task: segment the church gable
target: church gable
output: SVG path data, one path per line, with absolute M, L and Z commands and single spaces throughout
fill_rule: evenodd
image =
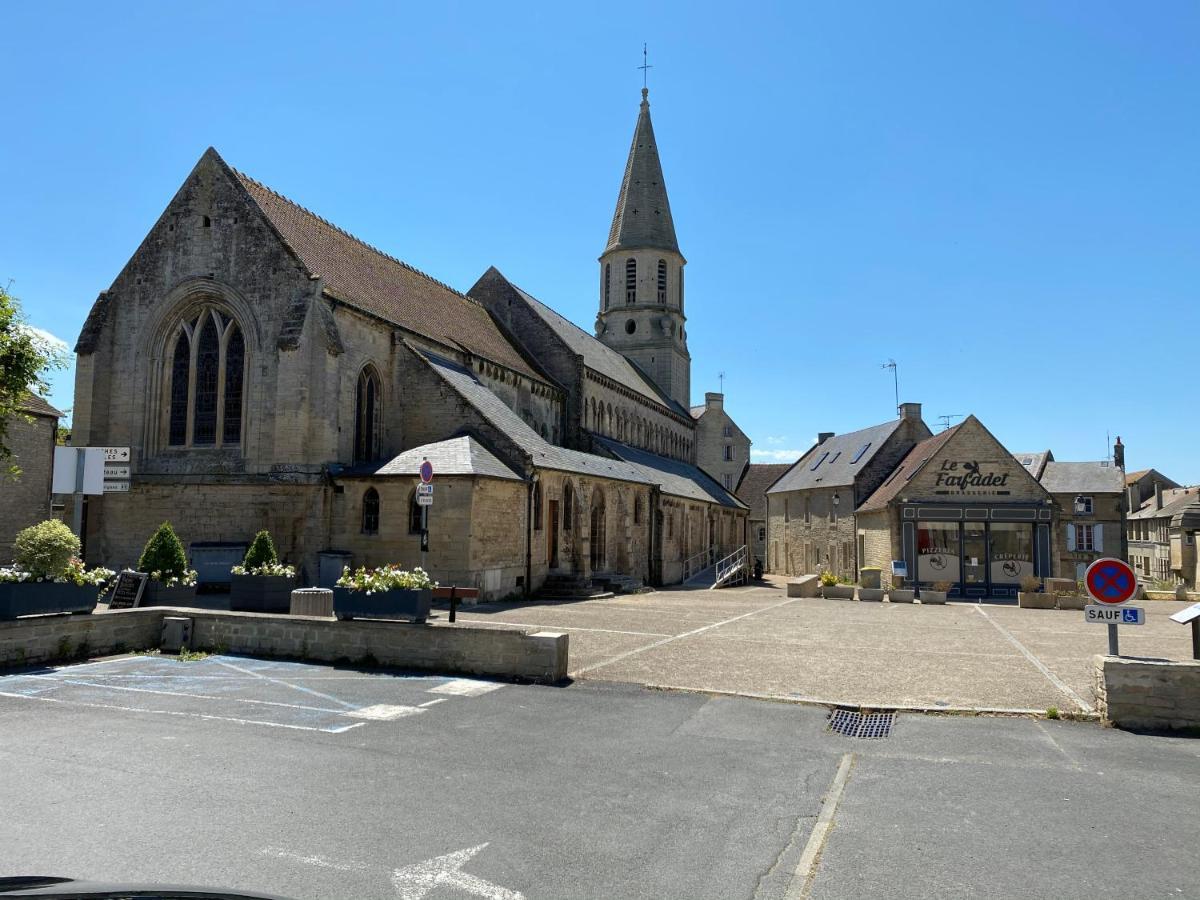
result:
M 953 429 L 953 434 L 940 442 L 941 435 L 917 445 L 910 456 L 920 457 L 915 470 L 901 491 L 907 499 L 932 501 L 977 500 L 1028 502 L 1048 499 L 1048 494 L 1010 452 L 972 415 Z

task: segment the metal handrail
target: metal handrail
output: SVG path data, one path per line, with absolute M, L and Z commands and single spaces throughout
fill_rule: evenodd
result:
M 735 579 L 739 582 L 744 579 L 748 565 L 748 547 L 744 545 L 731 554 L 716 563 L 716 577 L 713 586 L 715 588 Z
M 704 570 L 712 566 L 715 555 L 715 548 L 710 547 L 700 552 L 685 560 L 683 566 L 683 580 L 687 581 L 695 575 Z

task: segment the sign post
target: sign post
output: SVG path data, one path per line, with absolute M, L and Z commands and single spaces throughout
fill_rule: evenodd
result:
M 1170 616 L 1170 619 L 1181 624 L 1190 624 L 1191 630 L 1193 659 L 1200 660 L 1200 603 L 1196 603 Z
M 1085 621 L 1106 623 L 1108 630 L 1108 651 L 1110 656 L 1119 656 L 1118 622 L 1125 624 L 1144 624 L 1144 610 L 1131 608 L 1115 609 L 1135 595 L 1137 587 L 1137 578 L 1131 567 L 1124 561 L 1112 558 L 1101 558 L 1088 565 L 1084 580 L 1089 595 L 1101 605 L 1097 606 L 1088 605 L 1085 609 Z
M 419 468 L 420 483 L 417 488 L 416 500 L 421 509 L 421 569 L 428 573 L 427 554 L 429 547 L 428 513 L 433 501 L 432 485 L 433 475 L 433 466 L 426 457 Z

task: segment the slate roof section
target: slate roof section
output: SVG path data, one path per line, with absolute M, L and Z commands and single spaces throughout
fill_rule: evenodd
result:
M 20 404 L 20 409 L 24 412 L 30 415 L 51 418 L 62 418 L 66 414 L 51 405 L 43 398 L 36 394 L 29 393 L 26 398 Z
M 961 423 L 916 444 L 893 471 L 867 500 L 862 503 L 856 512 L 866 512 L 885 509 L 890 502 L 900 494 L 911 479 L 930 458 L 937 453 L 956 432 L 961 427 Z
M 766 490 L 792 467 L 789 463 L 774 464 L 758 464 L 750 463 L 737 486 L 736 494 L 750 509 L 749 518 L 757 520 L 766 520 Z
M 772 494 L 791 491 L 852 485 L 856 476 L 864 469 L 882 446 L 901 425 L 902 420 L 898 418 L 885 423 L 856 431 L 834 436 L 809 450 L 792 468 L 767 491 Z M 813 465 L 825 453 L 829 454 L 822 463 L 814 469 Z M 867 448 L 858 459 L 854 459 L 863 447 Z
M 1173 516 L 1182 512 L 1191 503 L 1200 497 L 1200 487 L 1191 487 L 1163 490 L 1163 505 L 1161 509 L 1156 508 L 1156 501 L 1153 496 L 1144 501 L 1137 511 L 1130 513 L 1127 518 L 1132 519 L 1149 519 Z
M 744 503 L 697 467 L 682 461 L 667 458 L 606 438 L 592 435 L 598 445 L 632 466 L 647 480 L 659 485 L 662 493 L 683 498 L 718 504 L 733 508 L 747 508 Z
M 1112 463 L 1090 462 L 1065 462 L 1049 461 L 1045 465 L 1040 481 L 1044 489 L 1052 493 L 1069 494 L 1123 493 L 1125 488 L 1123 472 Z
M 468 434 L 416 447 L 402 453 L 385 462 L 354 466 L 343 470 L 339 475 L 349 477 L 363 476 L 378 477 L 403 476 L 418 477 L 421 464 L 426 458 L 433 465 L 435 481 L 438 476 L 461 475 L 523 481 L 522 477 L 502 462 L 476 439 Z
M 643 89 L 643 97 L 610 231 L 605 253 L 619 249 L 663 249 L 678 253 L 678 246 L 649 110 L 648 92 Z
M 639 483 L 650 483 L 637 469 L 619 460 L 614 460 L 557 446 L 543 438 L 488 388 L 476 379 L 474 374 L 451 360 L 420 350 L 421 355 L 439 377 L 482 415 L 489 423 L 502 432 L 530 457 L 532 463 L 537 467 Z
M 488 312 L 479 304 L 441 282 L 366 243 L 241 172 L 229 168 L 310 274 L 324 278 L 324 291 L 338 300 L 450 347 L 460 346 L 472 353 L 538 379 L 545 380 L 502 333 Z
M 1040 478 L 1047 462 L 1053 461 L 1052 451 L 1048 450 L 1026 453 L 1013 453 L 1012 455 L 1036 480 Z
M 506 282 L 524 299 L 532 310 L 545 322 L 572 351 L 583 358 L 584 362 L 589 368 L 652 401 L 670 407 L 675 413 L 684 414 L 685 410 L 673 400 L 662 393 L 648 376 L 623 355 L 609 347 L 510 281 L 505 277 Z

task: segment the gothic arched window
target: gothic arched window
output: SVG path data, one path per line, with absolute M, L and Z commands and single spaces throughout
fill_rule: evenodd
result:
M 244 335 L 235 320 L 216 309 L 206 308 L 178 325 L 170 355 L 167 422 L 168 445 L 172 447 L 224 447 L 240 445 L 242 439 L 246 356 Z
M 363 496 L 361 530 L 363 534 L 377 534 L 379 529 L 380 513 L 380 498 L 376 489 L 369 487 Z
M 636 300 L 636 292 L 637 264 L 635 258 L 629 258 L 626 262 L 626 304 L 634 304 Z
M 603 291 L 604 309 L 608 310 L 610 306 L 611 280 L 611 264 L 606 262 L 604 272 L 604 282 Z
M 354 462 L 370 461 L 378 458 L 380 451 L 380 379 L 374 368 L 368 364 L 360 373 L 356 387 L 355 425 Z
M 659 259 L 657 266 L 657 302 L 665 305 L 667 297 L 667 265 L 664 259 Z

